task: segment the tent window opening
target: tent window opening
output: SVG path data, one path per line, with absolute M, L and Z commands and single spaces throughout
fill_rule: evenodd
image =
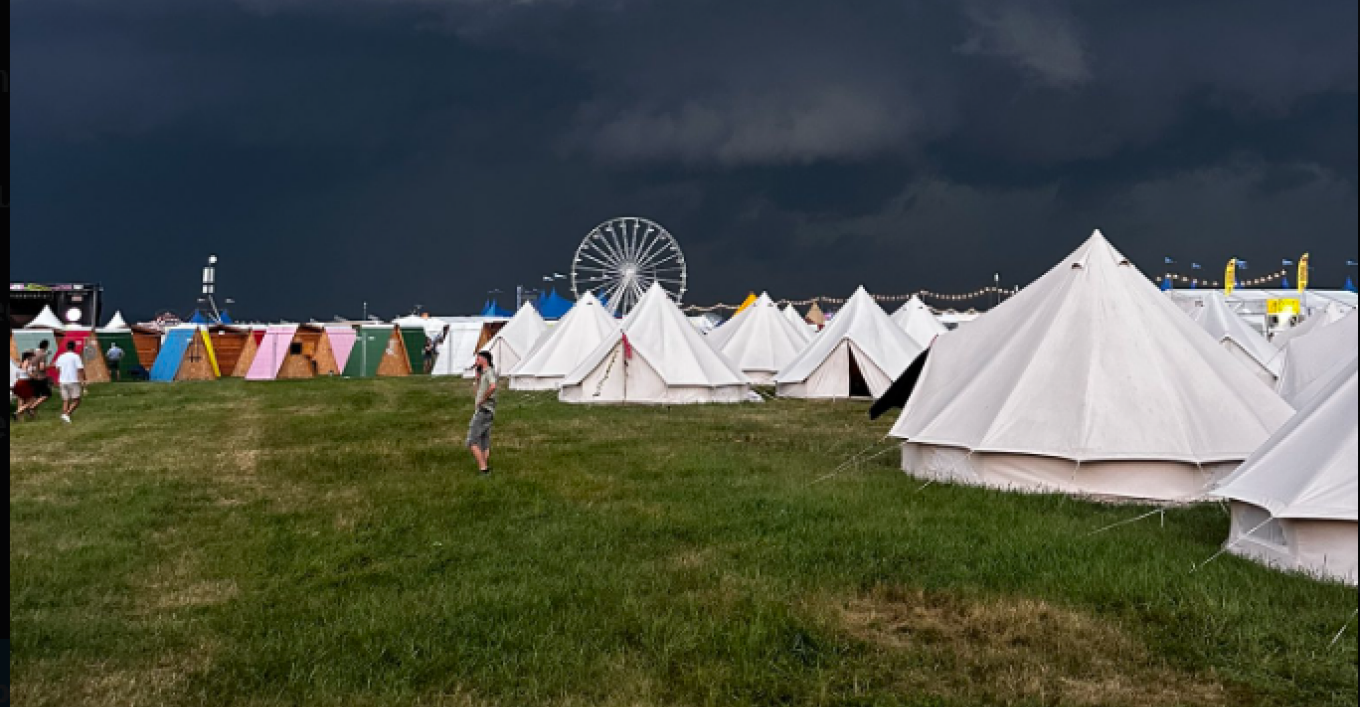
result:
M 1268 511 L 1253 505 L 1243 504 L 1238 512 L 1242 533 L 1255 529 L 1251 534 L 1251 539 L 1257 542 L 1267 543 L 1283 547 L 1288 545 L 1284 530 L 1279 520 L 1272 517 Z
M 872 398 L 873 396 L 863 375 L 852 347 L 847 351 L 849 362 L 849 393 L 850 397 L 861 398 Z
M 303 352 L 303 347 L 301 342 L 292 342 L 290 345 L 290 349 L 289 351 L 290 355 L 301 355 Z

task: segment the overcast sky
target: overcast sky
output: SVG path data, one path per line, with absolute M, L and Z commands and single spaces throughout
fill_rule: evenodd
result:
M 976 290 L 1000 270 L 1006 284 L 1026 284 L 1099 227 L 1149 275 L 1162 271 L 1162 256 L 1203 263 L 1213 277 L 1233 255 L 1250 261 L 1252 277 L 1311 250 L 1317 286 L 1340 286 L 1357 254 L 1357 2 L 1350 0 L 1300 2 L 936 0 L 15 0 L 11 1 L 11 279 L 104 282 L 108 304 L 136 315 L 193 308 L 201 263 L 210 251 L 221 255 L 220 286 L 242 316 L 307 318 L 357 314 L 363 300 L 384 317 L 403 314 L 419 302 L 439 314 L 472 313 L 491 289 L 536 284 L 543 274 L 567 270 L 578 241 L 598 222 L 622 214 L 648 215 L 675 233 L 688 258 L 691 303 L 740 300 L 747 290 L 768 289 L 776 298 L 847 294 L 859 283 L 881 293 Z

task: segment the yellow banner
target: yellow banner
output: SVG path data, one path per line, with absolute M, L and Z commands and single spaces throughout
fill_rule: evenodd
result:
M 1296 315 L 1301 311 L 1300 300 L 1296 298 L 1267 299 L 1267 315 L 1284 315 L 1289 316 Z
M 1232 258 L 1228 262 L 1225 269 L 1224 282 L 1224 296 L 1230 296 L 1233 292 L 1235 287 L 1236 267 L 1236 258 Z
M 1297 288 L 1300 293 L 1304 292 L 1308 286 L 1309 254 L 1305 252 L 1298 261 L 1297 280 Z

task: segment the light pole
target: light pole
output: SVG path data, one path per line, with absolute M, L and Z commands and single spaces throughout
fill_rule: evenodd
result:
M 212 317 L 214 321 L 220 321 L 220 316 L 215 299 L 215 270 L 218 259 L 215 254 L 210 254 L 208 258 L 207 265 L 203 270 L 202 289 L 202 294 L 212 311 Z

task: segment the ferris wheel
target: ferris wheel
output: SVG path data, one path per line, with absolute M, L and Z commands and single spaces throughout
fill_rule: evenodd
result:
M 658 282 L 676 304 L 680 303 L 686 291 L 687 271 L 684 256 L 673 236 L 663 227 L 649 219 L 638 217 L 619 217 L 604 222 L 590 231 L 578 247 L 571 271 L 573 293 L 579 298 L 587 292 L 593 293 L 617 313 L 627 314 L 653 284 Z

